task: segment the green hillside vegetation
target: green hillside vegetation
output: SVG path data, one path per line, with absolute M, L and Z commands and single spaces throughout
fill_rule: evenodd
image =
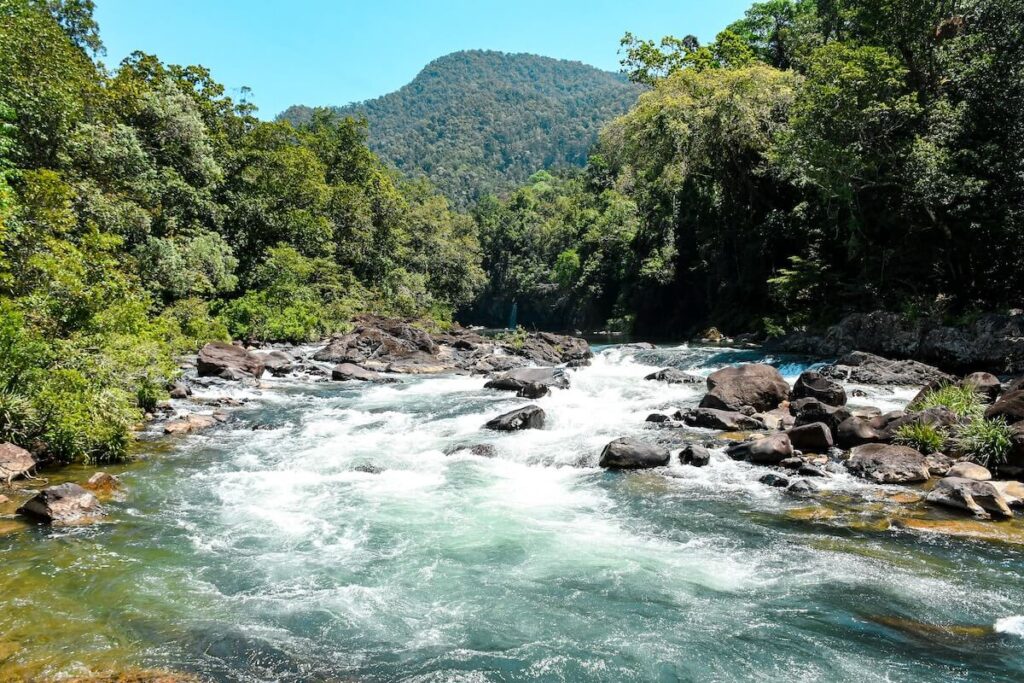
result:
M 1004 0 L 924 3 L 887 0 L 774 0 L 757 4 L 707 46 L 690 36 L 653 41 L 625 35 L 623 67 L 633 80 L 653 86 L 631 111 L 605 127 L 586 170 L 577 177 L 531 184 L 505 200 L 487 200 L 476 210 L 490 283 L 473 313 L 479 321 L 502 322 L 515 301 L 526 325 L 593 328 L 611 322 L 646 335 L 678 336 L 713 323 L 726 329 L 777 331 L 832 321 L 848 310 L 885 309 L 963 319 L 974 312 L 1021 305 L 1020 264 L 1024 262 L 1024 40 L 1024 1 Z
M 166 384 L 177 372 L 175 356 L 217 338 L 307 341 L 344 327 L 354 313 L 369 310 L 449 321 L 454 308 L 472 299 L 483 279 L 473 221 L 449 210 L 447 201 L 423 181 L 407 181 L 385 166 L 366 146 L 363 126 L 316 111 L 304 125 L 259 122 L 248 104 L 232 101 L 203 67 L 166 65 L 156 57 L 137 52 L 112 71 L 91 59 L 100 45 L 89 1 L 0 0 L 0 439 L 14 441 L 53 459 L 92 461 L 125 457 L 131 428 L 165 393 Z
M 424 174 L 457 205 L 464 207 L 488 193 L 502 194 L 525 182 L 536 170 L 583 166 L 603 124 L 628 110 L 641 90 L 623 77 L 579 63 L 526 54 L 511 54 L 489 51 L 464 51 L 443 56 L 427 65 L 411 83 L 388 95 L 361 103 L 332 109 L 340 116 L 365 117 L 369 123 L 371 148 L 408 175 Z M 296 105 L 282 114 L 282 118 L 296 122 L 307 121 L 312 110 Z

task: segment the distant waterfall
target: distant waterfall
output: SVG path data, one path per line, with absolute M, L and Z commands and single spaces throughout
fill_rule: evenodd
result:
M 509 329 L 516 329 L 517 325 L 518 303 L 514 301 L 511 308 L 508 320 L 507 327 Z

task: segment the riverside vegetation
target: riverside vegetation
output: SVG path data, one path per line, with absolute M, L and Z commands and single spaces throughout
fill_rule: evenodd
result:
M 175 358 L 213 339 L 302 342 L 345 330 L 361 312 L 416 317 L 438 330 L 454 320 L 503 322 L 514 305 L 525 323 L 555 328 L 617 326 L 643 334 L 680 335 L 707 323 L 775 332 L 828 321 L 857 308 L 888 308 L 960 318 L 1019 302 L 1024 178 L 1024 14 L 1020 0 L 972 0 L 954 3 L 780 0 L 757 4 L 707 46 L 690 37 L 653 41 L 624 37 L 624 71 L 647 90 L 629 112 L 607 124 L 583 171 L 537 172 L 527 185 L 503 197 L 484 196 L 467 214 L 455 210 L 426 180 L 404 178 L 367 149 L 365 124 L 322 109 L 306 113 L 300 123 L 259 121 L 245 99 L 232 100 L 204 67 L 167 65 L 154 56 L 136 52 L 113 70 L 101 62 L 102 46 L 89 1 L 1 0 L 0 17 L 0 437 L 57 462 L 118 460 L 129 455 L 132 427 L 163 398 L 179 371 Z

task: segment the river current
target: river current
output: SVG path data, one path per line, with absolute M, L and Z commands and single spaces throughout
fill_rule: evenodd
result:
M 642 380 L 654 368 L 672 365 L 704 374 L 736 360 L 760 360 L 754 354 L 684 346 L 637 353 L 600 349 L 591 367 L 570 371 L 572 387 L 536 401 L 548 413 L 545 429 L 506 434 L 482 431 L 485 420 L 527 402 L 483 387 L 482 377 L 411 377 L 390 386 L 268 378 L 260 389 L 212 387 L 197 393 L 250 399 L 227 424 L 207 433 L 152 442 L 143 461 L 112 470 L 124 481 L 123 499 L 110 502 L 108 522 L 78 529 L 1 528 L 0 679 L 51 678 L 134 666 L 178 671 L 222 681 L 1013 681 L 1024 680 L 1024 556 L 1018 547 L 902 531 L 822 523 L 803 511 L 814 505 L 757 482 L 766 469 L 731 461 L 717 448 L 704 469 L 678 464 L 642 473 L 603 472 L 596 463 L 605 443 L 624 434 L 668 441 L 679 435 L 644 428 L 647 414 L 697 404 L 703 389 Z M 890 410 L 914 395 L 876 390 L 857 401 Z M 841 474 L 822 484 L 837 496 L 862 492 L 867 485 Z M 494 458 L 451 451 L 459 445 L 493 444 Z M 770 358 L 791 382 L 807 364 Z M 66 477 L 82 481 L 88 472 L 70 470 Z

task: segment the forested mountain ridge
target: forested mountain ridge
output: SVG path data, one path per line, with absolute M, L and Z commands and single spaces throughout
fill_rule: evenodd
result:
M 409 84 L 392 93 L 368 101 L 331 109 L 340 116 L 365 117 L 369 124 L 369 147 L 407 174 L 424 173 L 457 206 L 467 206 L 487 193 L 501 194 L 526 181 L 532 173 L 542 169 L 583 166 L 602 125 L 629 109 L 643 88 L 629 82 L 625 77 L 576 62 L 532 55 L 475 50 L 452 53 L 432 61 Z M 312 109 L 295 105 L 280 116 L 295 123 L 308 120 Z

